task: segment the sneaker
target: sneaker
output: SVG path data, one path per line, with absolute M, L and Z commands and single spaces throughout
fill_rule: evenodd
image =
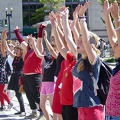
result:
M 2 111 L 6 109 L 6 107 L 4 105 L 0 107 L 0 111 Z
M 13 106 L 13 103 L 9 103 L 8 106 L 9 111 Z
M 36 112 L 32 112 L 30 115 L 25 117 L 27 119 L 33 119 L 31 118 L 35 119 L 33 118 L 38 118 L 38 114 Z
M 40 113 L 37 120 L 44 120 L 45 119 L 44 116 L 43 112 L 41 111 L 38 112 Z
M 26 113 L 25 112 L 21 112 L 20 117 L 22 117 L 26 116 Z
M 18 115 L 22 113 L 20 111 L 15 113 L 14 114 L 14 115 Z

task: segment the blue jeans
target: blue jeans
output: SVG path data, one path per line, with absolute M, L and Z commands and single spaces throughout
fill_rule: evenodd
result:
M 120 116 L 113 116 L 105 115 L 105 120 L 120 120 Z

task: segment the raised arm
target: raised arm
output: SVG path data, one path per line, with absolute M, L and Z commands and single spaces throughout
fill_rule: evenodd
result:
M 14 30 L 15 36 L 16 34 L 17 39 L 21 45 L 21 46 L 25 53 L 27 51 L 27 47 L 28 45 L 22 37 L 19 31 L 19 27 L 17 25 L 16 28 Z
M 4 44 L 4 39 L 5 41 L 7 37 L 7 33 L 6 35 L 7 31 L 5 30 L 2 31 L 1 40 L 1 52 L 3 57 L 7 56 L 6 55 L 5 45 Z
M 77 56 L 77 47 L 74 41 L 73 42 L 73 37 L 71 31 L 68 18 L 69 14 L 68 8 L 64 7 L 63 8 L 62 6 L 61 11 L 63 22 L 63 30 L 65 35 L 65 39 L 71 51 L 74 55 L 75 56 Z
M 43 37 L 43 30 L 46 28 L 47 24 L 43 24 L 45 25 L 41 24 L 39 27 L 38 35 L 37 42 L 37 47 L 41 54 L 42 52 L 43 54 L 43 45 L 42 41 Z
M 114 50 L 115 44 L 117 40 L 117 36 L 115 31 L 114 28 L 114 27 L 111 20 L 110 15 L 110 9 L 108 0 L 105 0 L 103 7 L 103 12 L 105 20 L 105 22 L 107 33 L 110 44 L 111 45 L 113 50 Z
M 14 55 L 13 53 L 10 49 L 6 40 L 4 40 L 4 44 L 7 51 L 9 55 L 13 58 L 15 57 L 15 53 Z
M 116 0 L 115 0 L 112 5 L 110 11 L 111 9 L 111 14 L 114 20 L 115 29 L 117 36 L 118 43 L 117 41 L 118 46 L 120 46 L 120 17 L 119 12 L 120 12 L 118 4 Z
M 31 36 L 29 39 L 29 41 L 32 46 L 37 57 L 41 58 L 39 59 L 44 59 L 44 55 L 39 51 L 37 43 L 39 43 L 35 41 L 37 40 Z M 40 40 L 42 39 L 39 39 L 39 42 L 42 42 Z
M 58 28 L 59 30 L 58 26 L 57 19 L 54 13 L 52 12 L 49 14 L 49 18 L 51 22 L 53 32 L 55 39 L 56 44 L 58 49 L 62 56 L 66 59 L 66 56 L 68 51 L 64 45 L 60 36 L 59 32 Z
M 88 2 L 86 2 L 83 7 L 81 4 L 79 12 L 79 17 L 81 18 L 80 21 L 81 31 L 82 37 L 82 41 L 87 55 L 90 62 L 93 63 L 95 61 L 96 57 L 96 52 L 94 51 L 92 46 L 90 42 L 90 36 L 87 26 L 86 19 L 84 17 L 86 10 L 87 10 L 90 3 Z
M 79 33 L 78 28 L 79 30 L 78 25 L 79 25 L 78 22 L 78 17 L 76 9 L 75 10 L 73 13 L 73 21 L 71 25 L 71 29 L 74 37 L 75 43 L 77 43 L 77 41 L 79 38 L 80 31 Z
M 55 51 L 50 43 L 47 38 L 47 31 L 45 29 L 44 34 L 44 40 L 49 51 L 54 58 L 57 58 L 58 57 L 58 53 Z

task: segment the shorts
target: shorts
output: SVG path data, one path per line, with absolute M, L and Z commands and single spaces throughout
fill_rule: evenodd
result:
M 95 106 L 93 107 L 79 108 L 78 109 L 78 120 L 104 120 L 104 111 L 103 106 Z
M 54 94 L 54 84 L 56 83 L 52 82 L 42 82 L 40 90 L 40 94 L 43 95 L 49 95 Z

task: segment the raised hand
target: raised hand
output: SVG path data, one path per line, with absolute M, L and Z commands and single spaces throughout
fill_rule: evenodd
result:
M 16 26 L 14 29 L 14 32 L 19 31 L 20 27 Z
M 77 9 L 79 17 L 80 16 L 84 16 L 84 15 L 87 10 L 89 6 L 90 2 L 89 1 L 87 2 L 82 6 L 83 5 L 78 5 L 76 9 Z
M 117 1 L 115 0 L 112 5 L 110 9 L 111 13 L 112 16 L 114 20 L 118 20 L 120 18 L 119 15 L 119 7 Z
M 60 25 L 62 21 L 60 13 L 58 13 L 60 12 L 56 13 L 56 17 L 59 25 Z
M 67 17 L 68 19 L 69 15 L 69 11 L 67 7 L 64 6 L 60 8 L 60 13 L 62 17 Z
M 47 31 L 45 29 L 43 32 L 44 36 L 44 40 L 48 39 L 47 38 Z
M 1 38 L 2 40 L 6 40 L 7 38 L 7 30 L 6 29 L 2 31 Z
M 78 18 L 78 12 L 76 8 L 75 11 L 73 13 L 73 18 L 75 22 Z
M 52 10 L 49 14 L 49 19 L 51 22 L 52 27 L 57 27 L 58 25 L 56 16 L 54 12 Z
M 109 1 L 107 0 L 105 0 L 102 8 L 104 16 L 111 14 L 110 13 L 110 8 Z

